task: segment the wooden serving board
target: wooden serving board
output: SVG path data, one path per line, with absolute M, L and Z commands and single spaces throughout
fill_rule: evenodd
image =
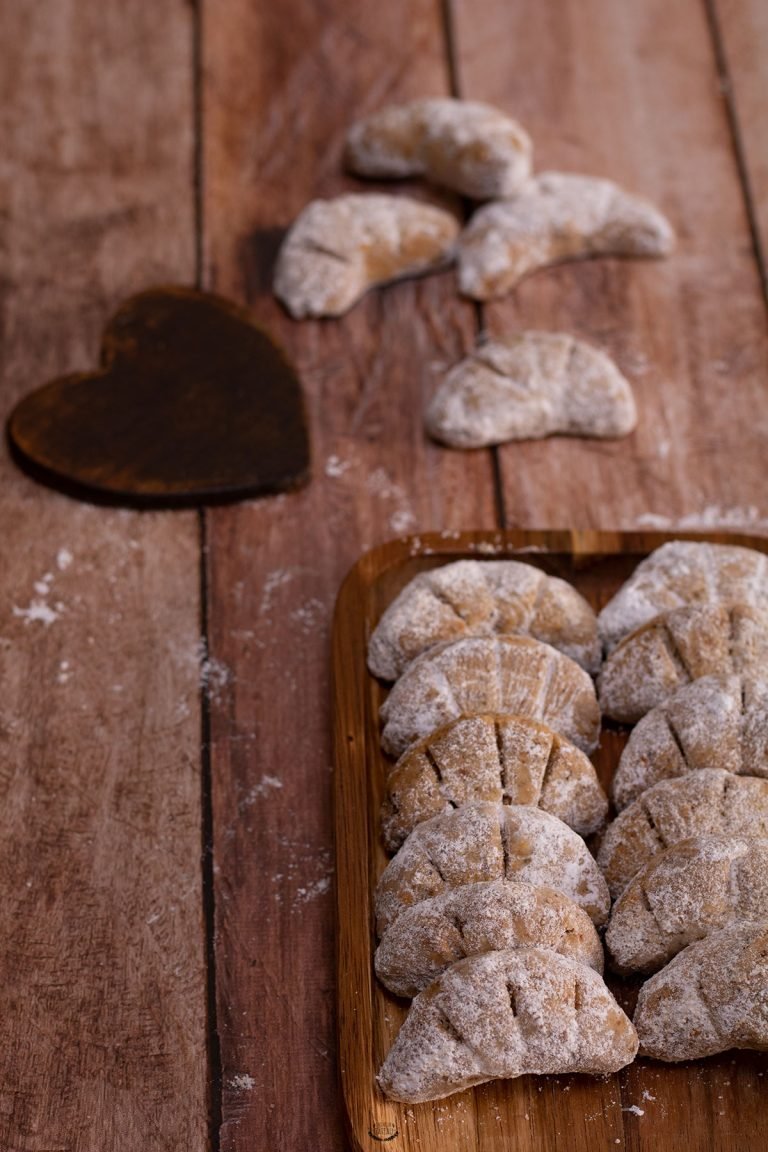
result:
M 338 1004 L 341 1077 L 348 1124 L 354 1147 L 369 1152 L 385 1147 L 391 1152 L 536 1152 L 625 1148 L 650 1152 L 725 1152 L 768 1148 L 768 1135 L 762 1113 L 768 1103 L 766 1054 L 733 1051 L 699 1062 L 671 1066 L 643 1058 L 606 1080 L 584 1076 L 532 1077 L 492 1082 L 430 1104 L 403 1105 L 385 1099 L 374 1077 L 405 1016 L 408 1003 L 392 997 L 374 979 L 372 964 L 375 941 L 372 910 L 372 890 L 388 859 L 379 841 L 378 818 L 388 763 L 378 745 L 378 709 L 387 692 L 366 670 L 366 644 L 380 614 L 409 579 L 422 570 L 464 557 L 487 558 L 519 557 L 569 581 L 599 610 L 647 553 L 668 540 L 684 538 L 746 545 L 768 553 L 768 540 L 721 534 L 687 534 L 511 531 L 430 534 L 391 542 L 362 556 L 343 584 L 337 602 L 333 638 L 338 931 Z M 606 786 L 626 739 L 626 731 L 605 729 L 594 762 Z M 611 988 L 627 1011 L 632 1013 L 638 985 L 609 978 Z

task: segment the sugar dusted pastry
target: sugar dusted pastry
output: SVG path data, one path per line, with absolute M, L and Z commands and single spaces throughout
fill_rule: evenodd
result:
M 635 971 L 646 973 L 656 971 L 687 945 L 730 923 L 768 918 L 768 839 L 710 835 L 701 835 L 678 843 L 655 857 L 633 878 L 614 906 L 606 933 L 606 943 L 614 970 L 624 973 Z
M 381 820 L 384 841 L 389 851 L 396 851 L 417 824 L 467 803 L 481 800 L 496 803 L 533 804 L 558 817 L 581 835 L 593 834 L 604 823 L 608 805 L 594 768 L 585 754 L 546 726 L 524 717 L 490 714 L 459 717 L 407 750 L 389 774 Z
M 467 956 L 510 948 L 543 947 L 583 963 L 603 973 L 603 951 L 600 939 L 588 915 L 572 901 L 553 889 L 517 881 L 498 880 L 465 885 L 406 909 L 384 935 L 374 956 L 377 977 L 394 995 L 412 997 L 432 983 L 446 968 Z
M 630 256 L 667 256 L 674 248 L 674 233 L 669 223 L 652 204 L 626 192 L 611 181 L 588 176 L 546 171 L 531 179 L 515 196 L 483 206 L 475 213 L 459 240 L 459 285 L 461 293 L 477 300 L 486 300 L 506 295 L 527 275 L 552 264 L 601 255 Z
M 626 636 L 607 658 L 598 680 L 600 706 L 604 714 L 619 721 L 634 723 L 680 688 L 700 677 L 718 673 L 755 676 L 768 667 L 768 616 L 746 605 L 704 604 L 689 605 L 662 613 Z
M 617 809 L 623 809 L 645 790 L 660 781 L 714 766 L 739 775 L 768 777 L 768 681 L 733 675 L 705 676 L 680 689 L 643 717 L 632 731 L 610 786 Z
M 554 646 L 593 674 L 600 668 L 601 654 L 595 615 L 587 601 L 566 581 L 550 576 L 535 566 L 514 560 L 486 561 L 460 560 L 420 574 L 411 580 L 384 612 L 369 642 L 368 665 L 375 676 L 394 681 L 419 654 L 439 643 L 470 636 L 501 634 L 524 634 Z
M 707 769 L 658 783 L 645 791 L 607 826 L 597 859 L 614 899 L 622 893 L 628 883 L 651 859 L 680 841 L 703 834 L 737 837 L 768 837 L 768 780 L 735 775 L 720 769 Z
M 378 934 L 386 932 L 405 909 L 462 885 L 499 879 L 518 880 L 553 888 L 583 907 L 595 924 L 605 923 L 610 905 L 607 886 L 582 838 L 556 818 L 534 807 L 480 803 L 471 804 L 418 825 L 381 876 L 375 893 L 375 910 Z
M 274 292 L 294 318 L 338 316 L 346 312 L 372 287 L 405 277 L 420 275 L 446 265 L 452 260 L 459 225 L 451 214 L 437 207 L 402 196 L 369 193 L 343 195 L 331 200 L 316 200 L 307 205 L 288 232 L 279 254 L 275 275 Z
M 564 333 L 523 332 L 504 343 L 488 340 L 448 372 L 427 409 L 426 425 L 431 437 L 452 447 L 469 449 L 500 444 L 512 440 L 537 439 L 553 435 L 611 438 L 624 437 L 634 429 L 637 417 L 634 398 L 630 384 L 606 354 Z
M 725 605 L 744 604 L 763 611 L 768 603 L 768 557 L 755 550 L 737 546 L 685 541 L 674 541 L 663 545 L 643 560 L 623 586 L 602 610 L 598 618 L 599 632 L 609 653 L 622 638 L 664 611 L 695 603 L 704 603 Z
M 427 98 L 386 107 L 353 125 L 347 137 L 346 164 L 357 175 L 376 178 L 399 178 L 420 176 L 474 199 L 492 199 L 512 195 L 530 175 L 532 150 L 530 138 L 517 122 L 496 108 L 483 103 L 447 98 Z
M 585 671 L 566 656 L 546 644 L 520 636 L 497 636 L 465 639 L 438 645 L 414 660 L 393 687 L 381 709 L 383 749 L 390 754 L 398 756 L 410 746 L 460 715 L 497 712 L 527 716 L 549 726 L 588 753 L 597 746 L 600 718 L 593 682 Z
M 685 948 L 664 968 L 645 983 L 640 992 L 634 1018 L 642 1054 L 664 1061 L 678 1061 L 698 1059 L 734 1048 L 768 1050 L 768 920 L 730 925 Z
M 378 1075 L 379 1085 L 390 1098 L 411 1103 L 437 1099 L 494 1078 L 509 1078 L 527 1074 L 555 1074 L 577 1072 L 604 1075 L 617 1071 L 632 1061 L 638 1048 L 634 1027 L 616 1003 L 600 976 L 590 968 L 545 949 L 491 951 L 456 963 L 414 1000 L 408 1015 Z

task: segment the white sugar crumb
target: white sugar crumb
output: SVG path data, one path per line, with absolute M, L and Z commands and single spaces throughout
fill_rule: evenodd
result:
M 338 478 L 344 475 L 352 466 L 350 461 L 343 459 L 336 455 L 330 455 L 326 461 L 325 468 L 325 474 L 331 478 Z
M 61 548 L 57 551 L 56 562 L 57 567 L 60 571 L 64 571 L 68 569 L 72 563 L 73 559 L 72 553 L 66 548 Z
M 306 903 L 319 897 L 327 893 L 330 887 L 331 880 L 330 876 L 325 876 L 305 887 L 299 887 L 296 891 L 295 901 L 299 903 Z
M 645 1110 L 634 1104 L 627 1107 L 622 1108 L 622 1112 L 626 1112 L 631 1113 L 638 1116 L 642 1116 L 645 1114 Z
M 47 628 L 60 618 L 63 609 L 63 605 L 54 608 L 41 599 L 32 599 L 26 609 L 13 604 L 12 612 L 15 617 L 23 618 L 27 625 L 34 622 L 41 623 Z
M 241 1073 L 229 1078 L 228 1085 L 233 1089 L 239 1091 L 251 1091 L 255 1086 L 256 1082 L 253 1077 L 246 1073 Z
M 652 1102 L 656 1100 L 656 1096 L 652 1095 L 646 1088 L 642 1094 L 642 1099 L 645 1101 L 650 1101 Z

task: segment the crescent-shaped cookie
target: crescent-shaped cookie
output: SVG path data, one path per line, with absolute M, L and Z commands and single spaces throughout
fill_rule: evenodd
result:
M 383 841 L 390 852 L 396 851 L 413 829 L 421 822 L 474 801 L 535 805 L 559 818 L 584 837 L 604 824 L 609 804 L 587 755 L 546 726 L 525 717 L 490 714 L 458 717 L 405 752 L 388 776 L 381 818 Z
M 397 757 L 415 742 L 462 715 L 497 712 L 526 716 L 546 724 L 588 753 L 597 746 L 600 717 L 593 684 L 588 674 L 572 660 L 548 645 L 522 636 L 499 636 L 463 639 L 433 647 L 411 663 L 393 687 L 381 709 L 383 749 Z
M 564 333 L 524 332 L 504 343 L 487 341 L 449 371 L 427 409 L 426 428 L 433 438 L 454 448 L 472 449 L 516 440 L 535 439 L 556 435 L 608 438 L 624 437 L 635 427 L 637 416 L 632 387 L 609 357 L 597 349 Z
M 611 783 L 613 799 L 618 810 L 623 809 L 647 789 L 660 781 L 714 766 L 739 775 L 768 777 L 768 681 L 733 675 L 703 677 L 680 689 L 641 719 L 630 735 Z
M 613 969 L 620 973 L 657 971 L 687 945 L 732 922 L 744 922 L 768 918 L 768 839 L 703 835 L 680 842 L 652 859 L 630 882 L 613 908 L 605 938 Z
M 416 575 L 385 610 L 371 637 L 368 650 L 368 669 L 384 680 L 395 680 L 415 658 L 436 644 L 469 636 L 521 634 L 552 645 L 592 673 L 600 668 L 601 654 L 595 614 L 585 599 L 566 581 L 550 576 L 534 566 L 514 560 L 488 561 L 461 560 Z
M 606 883 L 581 837 L 556 818 L 534 807 L 479 802 L 427 821 L 416 828 L 382 874 L 375 893 L 376 929 L 381 937 L 405 909 L 459 886 L 488 880 L 519 880 L 556 889 L 584 909 L 596 925 L 606 921 L 610 904 Z
M 668 221 L 648 202 L 626 192 L 610 180 L 548 171 L 531 179 L 514 197 L 484 206 L 475 213 L 459 239 L 459 287 L 462 294 L 478 300 L 487 300 L 508 294 L 526 275 L 553 264 L 600 255 L 631 256 L 665 256 L 674 248 L 674 233 Z
M 623 637 L 663 612 L 692 603 L 708 603 L 725 605 L 744 604 L 763 611 L 768 603 L 768 557 L 758 551 L 738 546 L 682 541 L 673 541 L 658 548 L 642 561 L 619 591 L 602 610 L 598 619 L 600 635 L 607 650 L 611 651 Z
M 640 991 L 634 1021 L 643 1055 L 670 1062 L 697 1059 L 733 1048 L 768 1050 L 768 920 L 751 923 L 730 925 L 687 947 L 662 970 L 646 982 Z
M 590 968 L 545 949 L 498 951 L 472 957 L 450 967 L 415 1000 L 377 1079 L 388 1097 L 410 1103 L 438 1099 L 487 1080 L 531 1074 L 589 1073 L 606 1076 L 631 1062 L 638 1049 L 634 1028 L 614 999 L 599 975 Z
M 345 158 L 347 166 L 358 175 L 374 178 L 399 178 L 421 176 L 472 199 L 494 199 L 514 194 L 530 175 L 532 148 L 530 138 L 517 122 L 496 108 L 483 103 L 447 98 L 428 98 L 386 107 L 352 126 L 348 134 Z
M 372 287 L 405 277 L 420 275 L 445 265 L 452 260 L 459 225 L 451 214 L 434 206 L 408 198 L 374 193 L 343 195 L 331 200 L 316 200 L 307 205 L 288 232 L 280 251 L 275 272 L 274 292 L 294 318 L 338 316 L 346 312 Z
M 768 616 L 746 605 L 728 607 L 722 604 L 693 604 L 662 613 L 626 636 L 607 658 L 598 678 L 598 690 L 601 709 L 606 716 L 627 723 L 635 723 L 653 708 L 661 704 L 680 688 L 701 677 L 717 673 L 755 676 L 768 667 Z
M 720 769 L 707 769 L 661 782 L 646 790 L 608 825 L 598 852 L 598 862 L 614 899 L 618 897 L 637 873 L 653 858 L 680 841 L 704 834 L 738 837 L 768 837 L 768 780 L 735 775 Z
M 429 985 L 449 966 L 471 955 L 512 948 L 545 947 L 603 972 L 603 948 L 599 937 L 588 915 L 572 901 L 553 889 L 520 882 L 498 880 L 465 885 L 406 909 L 384 935 L 375 954 L 375 967 L 378 978 L 395 996 L 412 997 Z

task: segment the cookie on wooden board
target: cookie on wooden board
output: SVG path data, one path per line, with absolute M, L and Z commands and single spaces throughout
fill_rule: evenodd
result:
M 646 790 L 607 826 L 596 858 L 615 900 L 637 873 L 659 853 L 679 842 L 701 834 L 768 838 L 768 780 L 736 775 L 720 769 L 706 769 L 661 782 Z
M 768 681 L 732 675 L 703 677 L 680 689 L 643 717 L 632 731 L 622 754 L 611 784 L 614 803 L 619 811 L 659 781 L 714 766 L 739 775 L 768 777 Z
M 688 605 L 662 613 L 626 636 L 607 658 L 598 678 L 598 690 L 601 709 L 606 716 L 625 723 L 634 723 L 680 688 L 700 677 L 715 674 L 740 674 L 753 677 L 768 667 L 768 616 L 747 605 L 705 604 Z
M 703 835 L 682 841 L 656 856 L 632 879 L 613 908 L 605 938 L 613 969 L 619 973 L 657 971 L 687 945 L 732 922 L 744 922 L 768 918 L 768 839 Z
M 500 634 L 523 634 L 552 645 L 593 674 L 600 668 L 601 654 L 595 614 L 585 599 L 566 581 L 548 575 L 533 565 L 513 560 L 490 561 L 460 560 L 417 575 L 410 581 L 383 613 L 369 641 L 368 665 L 373 674 L 385 680 L 395 680 L 415 658 L 434 645 L 468 636 Z
M 514 194 L 530 175 L 532 147 L 529 136 L 516 121 L 495 107 L 483 103 L 450 98 L 426 98 L 385 107 L 353 125 L 347 136 L 345 160 L 350 170 L 359 175 L 374 178 L 399 178 L 421 176 L 472 199 L 494 199 Z
M 464 885 L 404 910 L 382 938 L 375 955 L 375 966 L 378 979 L 397 996 L 412 997 L 429 985 L 450 965 L 470 955 L 511 948 L 547 948 L 603 972 L 603 946 L 589 916 L 571 900 L 553 889 L 517 881 L 498 880 Z
M 461 715 L 496 712 L 527 716 L 546 724 L 588 753 L 598 745 L 600 715 L 592 679 L 578 664 L 547 644 L 521 636 L 498 636 L 463 639 L 435 646 L 413 661 L 394 685 L 380 712 L 383 724 L 382 745 L 387 753 L 398 756 L 414 743 Z
M 426 429 L 434 439 L 455 448 L 473 449 L 516 440 L 536 439 L 557 435 L 597 438 L 616 438 L 628 435 L 636 425 L 637 415 L 632 387 L 610 358 L 601 351 L 565 333 L 523 332 L 505 342 L 487 341 L 449 371 L 430 402 L 426 415 Z
M 381 817 L 383 839 L 388 851 L 396 851 L 416 825 L 437 815 L 475 801 L 535 805 L 557 817 L 584 837 L 604 825 L 609 805 L 591 762 L 580 750 L 546 726 L 525 717 L 492 714 L 459 717 L 407 750 L 388 775 Z
M 425 822 L 415 829 L 380 877 L 374 899 L 377 930 L 381 937 L 405 909 L 464 884 L 503 879 L 518 880 L 556 889 L 585 910 L 596 925 L 606 922 L 610 904 L 606 883 L 581 837 L 556 818 L 534 807 L 478 802 Z
M 437 1099 L 488 1080 L 531 1074 L 587 1073 L 606 1076 L 632 1062 L 638 1048 L 634 1028 L 614 999 L 599 975 L 591 968 L 544 949 L 491 951 L 456 963 L 414 1000 L 406 1019 L 380 1071 L 378 1081 L 387 1097 L 411 1103 Z
M 446 265 L 452 260 L 458 229 L 457 221 L 451 214 L 432 205 L 405 197 L 371 193 L 343 195 L 330 200 L 316 200 L 307 205 L 288 232 L 280 251 L 275 272 L 274 289 L 276 295 L 294 318 L 339 316 L 349 310 L 370 288 L 402 278 L 420 275 Z
M 598 615 L 598 626 L 602 641 L 609 652 L 627 635 L 662 612 L 692 603 L 745 604 L 759 610 L 768 604 L 768 556 L 746 547 L 689 541 L 673 541 L 659 547 L 641 562 L 632 575 Z
M 462 294 L 478 300 L 496 299 L 512 290 L 524 276 L 555 263 L 602 255 L 650 257 L 668 255 L 674 247 L 674 233 L 668 221 L 650 202 L 629 194 L 610 180 L 558 172 L 544 172 L 530 179 L 514 197 L 482 206 L 473 216 L 459 239 L 459 287 Z
M 698 1059 L 734 1048 L 768 1050 L 768 920 L 742 924 L 736 923 L 714 932 L 683 950 L 664 968 L 646 982 L 640 991 L 634 1018 L 642 1055 L 670 1062 Z

